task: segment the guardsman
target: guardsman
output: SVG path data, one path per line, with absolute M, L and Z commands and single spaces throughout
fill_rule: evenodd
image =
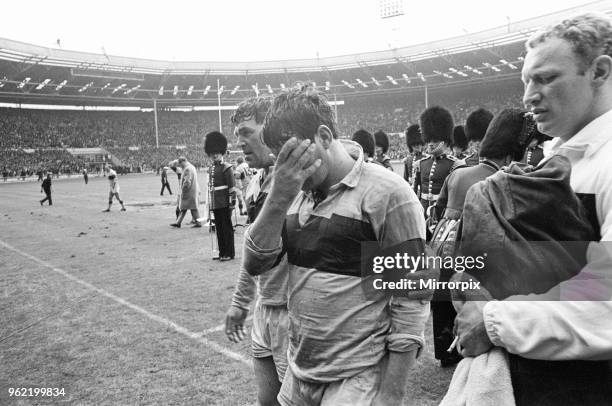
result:
M 389 147 L 389 139 L 387 134 L 384 131 L 380 130 L 374 133 L 375 143 L 376 161 L 377 161 L 386 168 L 393 171 L 393 169 L 390 162 L 390 158 L 387 154 Z
M 443 107 L 436 106 L 426 109 L 420 116 L 420 127 L 429 156 L 420 160 L 417 166 L 417 171 L 413 188 L 419 198 L 425 211 L 426 218 L 430 218 L 429 208 L 435 206 L 438 197 L 447 176 L 457 167 L 464 165 L 464 162 L 451 155 L 450 149 L 452 132 L 454 127 L 451 113 Z
M 434 210 L 439 221 L 430 244 L 435 254 L 440 256 L 455 255 L 460 239 L 460 231 L 464 218 L 462 214 L 468 190 L 475 184 L 494 174 L 503 167 L 508 165 L 513 161 L 521 160 L 526 146 L 533 135 L 535 124 L 531 116 L 519 109 L 505 109 L 496 115 L 490 124 L 482 141 L 480 151 L 480 163 L 475 166 L 460 168 L 450 174 L 445 182 Z M 447 350 L 454 339 L 453 329 L 456 313 L 451 300 L 450 291 L 446 289 L 438 289 L 434 295 L 432 306 L 432 314 L 435 358 L 439 360 L 443 367 L 455 364 L 462 358 L 455 349 L 449 353 Z M 439 281 L 448 282 L 455 272 L 452 268 L 441 271 Z
M 364 154 L 364 160 L 367 162 L 380 164 L 379 162 L 374 160 L 376 147 L 374 137 L 371 133 L 364 129 L 358 129 L 353 135 L 351 139 L 356 142 L 362 147 Z
M 413 186 L 417 170 L 417 165 L 416 163 L 424 157 L 423 151 L 424 143 L 419 124 L 413 124 L 408 127 L 405 132 L 406 139 L 406 143 L 410 153 L 404 160 L 404 179 L 411 185 Z
M 464 160 L 467 166 L 474 166 L 479 164 L 479 156 L 480 144 L 493 117 L 492 113 L 485 109 L 479 108 L 468 115 L 466 121 L 464 130 L 468 141 L 468 155 Z
M 468 144 L 467 138 L 465 134 L 464 125 L 456 125 L 453 131 L 452 140 L 452 145 L 451 145 L 453 156 L 459 159 L 464 159 L 467 157 L 466 152 Z
M 212 258 L 222 261 L 232 260 L 235 256 L 234 237 L 233 225 L 231 219 L 231 213 L 235 206 L 236 200 L 236 196 L 234 180 L 234 176 L 231 164 L 224 162 L 223 158 L 227 150 L 227 139 L 223 134 L 217 131 L 214 131 L 207 134 L 205 140 L 205 153 L 213 160 L 213 164 L 209 173 L 209 188 L 210 192 L 209 201 L 209 208 L 213 211 L 215 220 L 215 226 L 219 250 L 219 257 Z

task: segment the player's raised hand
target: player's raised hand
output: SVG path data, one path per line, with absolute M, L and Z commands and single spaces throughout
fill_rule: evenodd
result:
M 316 158 L 315 151 L 316 150 L 315 143 L 308 139 L 301 141 L 293 137 L 284 144 L 279 153 L 275 165 L 271 194 L 277 199 L 282 199 L 286 201 L 291 202 L 300 191 L 305 181 L 314 174 L 321 164 L 321 160 Z

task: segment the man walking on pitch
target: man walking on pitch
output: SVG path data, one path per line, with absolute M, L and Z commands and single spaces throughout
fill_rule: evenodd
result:
M 230 307 L 226 315 L 225 330 L 229 339 L 234 342 L 241 341 L 244 336 L 243 326 L 251 303 L 257 290 L 257 299 L 253 312 L 253 323 L 251 339 L 254 373 L 258 388 L 258 404 L 262 406 L 277 405 L 277 397 L 287 366 L 288 315 L 287 310 L 287 286 L 288 278 L 286 257 L 279 264 L 270 270 L 255 277 L 250 276 L 242 265 Z M 248 186 L 245 196 L 249 222 L 253 223 L 265 201 L 270 189 L 273 160 L 270 155 L 271 151 L 262 143 L 261 136 L 264 119 L 271 102 L 270 97 L 254 97 L 241 102 L 231 118 L 238 141 L 238 145 L 244 153 L 246 161 L 251 168 L 259 169 Z
M 288 264 L 288 307 L 290 322 L 288 366 L 278 398 L 281 405 L 335 405 L 340 404 L 365 405 L 387 405 L 401 403 L 405 393 L 407 376 L 424 341 L 424 326 L 429 314 L 429 302 L 388 296 L 380 290 L 369 296 L 363 291 L 361 273 L 361 242 L 374 241 L 387 248 L 412 240 L 424 248 L 425 227 L 422 206 L 403 179 L 378 165 L 365 164 L 360 148 L 351 148 L 358 156 L 352 157 L 339 139 L 331 107 L 322 93 L 307 86 L 277 95 L 267 116 L 264 128 L 264 142 L 278 155 L 269 196 L 253 225 L 245 232 L 244 265 L 249 274 L 258 274 L 274 265 L 286 249 Z
M 118 183 L 117 174 L 109 164 L 105 170 L 107 173 L 110 188 L 108 200 L 108 205 L 107 209 L 102 212 L 110 212 L 112 204 L 113 198 L 114 196 L 119 202 L 121 206 L 121 211 L 127 211 L 119 195 L 120 188 Z
M 40 201 L 41 207 L 45 201 L 49 201 L 48 206 L 52 205 L 51 190 L 52 183 L 51 179 L 51 175 L 52 174 L 48 173 L 46 178 L 43 181 L 41 185 L 41 194 L 44 190 L 46 197 Z
M 173 227 L 180 228 L 183 220 L 188 210 L 191 211 L 192 217 L 195 221 L 193 228 L 198 228 L 202 227 L 201 223 L 197 220 L 200 219 L 198 207 L 198 191 L 199 187 L 196 169 L 191 163 L 187 161 L 186 157 L 182 156 L 178 160 L 178 164 L 182 170 L 182 174 L 180 186 L 181 192 L 180 194 L 179 207 L 180 212 L 175 222 L 169 225 Z
M 172 193 L 168 179 L 167 172 L 169 168 L 165 166 L 164 166 L 161 171 L 161 182 L 162 186 L 161 188 L 160 195 L 163 196 L 164 191 L 167 187 L 167 189 L 170 195 L 172 195 Z

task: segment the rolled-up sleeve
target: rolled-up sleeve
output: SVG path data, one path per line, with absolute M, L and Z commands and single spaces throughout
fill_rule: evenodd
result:
M 408 184 L 402 183 L 401 187 L 396 188 L 395 192 L 389 195 L 386 204 L 387 210 L 379 213 L 384 217 L 372 217 L 371 220 L 383 248 L 398 247 L 409 241 L 417 242 L 421 241 L 424 249 L 425 231 L 425 224 L 422 206 Z M 393 296 L 389 301 L 388 307 L 391 319 L 391 327 L 386 338 L 388 351 L 397 352 L 408 352 L 416 349 L 418 355 L 425 344 L 424 337 L 425 326 L 429 316 L 430 308 L 429 301 L 411 299 L 399 296 Z M 411 255 L 419 255 L 416 251 Z
M 424 327 L 428 319 L 430 310 L 430 302 L 410 300 L 402 297 L 393 297 L 390 301 L 389 306 L 392 322 L 391 328 L 387 336 L 387 350 L 395 352 L 405 352 L 417 350 L 417 357 L 421 354 L 421 349 L 425 346 L 424 331 Z
M 231 305 L 239 308 L 244 310 L 248 310 L 251 302 L 252 302 L 255 296 L 256 284 L 254 277 L 248 274 L 248 272 L 243 268 L 241 268 L 236 286 L 231 301 Z
M 250 227 L 245 231 L 243 249 L 243 268 L 251 275 L 258 275 L 272 268 L 282 251 L 282 241 L 279 237 L 279 243 L 277 247 L 266 249 L 261 248 L 256 246 L 251 237 L 250 232 Z

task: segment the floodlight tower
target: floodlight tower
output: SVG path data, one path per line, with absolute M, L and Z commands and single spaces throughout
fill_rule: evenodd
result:
M 404 15 L 405 4 L 405 0 L 379 0 L 378 2 L 379 8 L 379 12 L 380 18 L 390 18 L 398 16 Z
M 389 48 L 396 48 L 402 41 L 401 35 L 403 26 L 406 24 L 406 11 L 408 8 L 407 0 L 378 0 L 378 12 L 382 28 L 386 35 Z

